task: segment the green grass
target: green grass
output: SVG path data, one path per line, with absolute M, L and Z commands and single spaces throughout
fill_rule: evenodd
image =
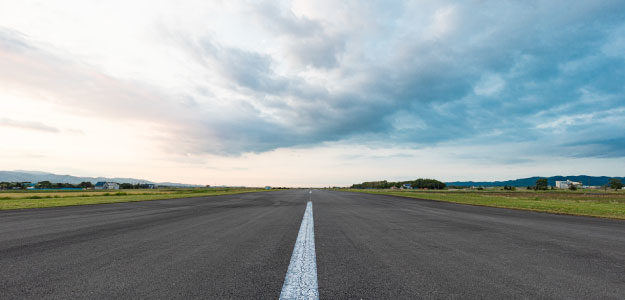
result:
M 625 192 L 605 192 L 595 190 L 591 192 L 563 191 L 514 191 L 510 192 L 494 191 L 404 191 L 382 190 L 350 190 L 350 191 L 425 199 L 473 205 L 536 211 L 561 214 L 591 216 L 595 217 L 625 219 Z
M 51 192 L 44 193 L 36 192 L 29 193 L 25 192 L 21 193 L 0 193 L 0 210 L 7 210 L 50 207 L 82 205 L 142 201 L 196 197 L 236 194 L 250 192 L 267 191 L 263 189 L 170 189 L 168 190 L 132 190 L 116 192 L 99 192 L 87 191 L 83 193 Z

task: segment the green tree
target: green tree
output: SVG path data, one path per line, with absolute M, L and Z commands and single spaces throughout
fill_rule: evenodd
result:
M 39 188 L 48 189 L 53 187 L 52 183 L 49 181 L 41 181 L 36 184 L 36 188 Z
M 545 178 L 541 178 L 536 181 L 536 190 L 547 190 L 548 188 L 548 180 Z
M 88 182 L 81 182 L 79 185 L 79 187 L 84 188 L 89 188 L 93 187 L 93 184 L 91 182 L 87 181 Z
M 516 187 L 512 186 L 505 185 L 503 189 L 505 190 L 509 190 L 512 191 L 516 190 Z
M 134 185 L 130 183 L 122 183 L 120 184 L 119 185 L 120 189 L 133 189 L 134 187 Z
M 424 179 L 420 178 L 412 181 L 390 182 L 386 181 L 387 180 L 379 181 L 365 182 L 358 184 L 353 184 L 350 188 L 359 189 L 387 189 L 393 187 L 400 187 L 404 184 L 411 184 L 412 188 L 425 189 L 443 189 L 446 187 L 445 183 L 432 179 Z
M 570 184 L 569 186 L 569 190 L 575 191 L 576 189 L 577 191 L 577 186 L 573 184 Z
M 609 184 L 610 188 L 617 190 L 623 188 L 623 184 L 620 179 L 615 178 L 611 178 L 613 179 L 610 179 Z

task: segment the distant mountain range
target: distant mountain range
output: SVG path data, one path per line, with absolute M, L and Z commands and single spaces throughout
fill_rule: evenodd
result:
M 575 176 L 563 176 L 541 177 L 534 177 L 511 180 L 503 181 L 487 181 L 481 182 L 467 181 L 445 182 L 449 186 L 512 186 L 517 187 L 534 186 L 538 178 L 547 178 L 549 186 L 554 186 L 556 181 L 566 181 L 567 179 L 572 181 L 579 182 L 586 186 L 601 186 L 607 184 L 611 178 L 616 178 L 625 183 L 625 177 L 590 176 L 584 175 L 579 175 Z
M 166 186 L 189 187 L 199 187 L 199 185 L 194 185 L 177 183 L 163 182 L 154 182 L 142 179 L 128 178 L 122 178 L 114 177 L 116 178 L 98 177 L 81 177 L 69 175 L 60 175 L 46 172 L 17 170 L 15 171 L 0 171 L 0 182 L 32 182 L 34 183 L 42 181 L 49 181 L 53 183 L 65 183 L 78 184 L 82 182 L 90 182 L 94 183 L 102 181 L 137 184 L 154 184 Z

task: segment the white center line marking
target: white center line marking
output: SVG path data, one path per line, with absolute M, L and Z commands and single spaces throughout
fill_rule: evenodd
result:
M 279 299 L 319 299 L 317 277 L 316 256 L 315 251 L 313 215 L 312 202 L 308 201 L 304 215 L 297 238 L 281 293 Z

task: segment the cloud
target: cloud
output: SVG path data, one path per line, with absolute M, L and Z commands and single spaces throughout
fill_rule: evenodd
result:
M 491 96 L 495 95 L 502 90 L 505 86 L 505 82 L 500 76 L 492 74 L 487 75 L 482 77 L 482 79 L 475 85 L 474 90 L 475 94 L 479 96 Z
M 394 3 L 323 2 L 301 5 L 296 2 L 267 2 L 223 11 L 227 24 L 248 35 L 226 35 L 232 28 L 216 23 L 197 10 L 202 26 L 180 26 L 182 22 L 159 19 L 149 32 L 159 45 L 145 50 L 155 57 L 154 63 L 175 59 L 171 72 L 172 88 L 160 86 L 142 78 L 121 78 L 88 63 L 51 51 L 14 30 L 0 31 L 0 79 L 5 85 L 37 91 L 82 113 L 104 118 L 138 119 L 153 123 L 160 133 L 156 136 L 169 151 L 231 155 L 290 147 L 306 147 L 326 142 L 341 141 L 362 144 L 383 144 L 419 148 L 440 145 L 493 145 L 524 142 L 528 152 L 544 149 L 572 156 L 625 156 L 619 148 L 623 137 L 622 113 L 608 113 L 625 108 L 625 58 L 622 54 L 625 5 L 618 1 L 603 2 L 581 1 L 517 2 L 416 2 Z
M 4 28 L 0 27 L 0 43 L 5 49 L 9 49 L 13 51 L 20 51 L 29 50 L 33 48 L 25 42 L 26 37 L 18 31 L 12 30 L 8 28 Z
M 258 20 L 258 24 L 266 28 L 282 40 L 285 53 L 292 63 L 296 65 L 307 66 L 326 69 L 333 68 L 338 66 L 340 57 L 345 49 L 345 37 L 339 32 L 329 33 L 327 28 L 323 26 L 319 20 L 313 20 L 305 16 L 296 16 L 292 10 L 288 7 L 282 7 L 273 2 L 266 2 L 257 5 L 252 9 L 251 13 Z
M 58 133 L 61 131 L 54 127 L 43 124 L 44 123 L 29 121 L 23 121 L 15 120 L 7 118 L 0 118 L 0 126 L 11 127 L 20 129 L 40 131 L 44 132 L 53 133 Z
M 591 157 L 608 158 L 617 158 L 625 156 L 625 136 L 622 135 L 614 138 L 599 138 L 599 139 L 590 137 L 586 139 L 568 143 L 563 145 L 565 150 L 569 156 L 579 158 Z

